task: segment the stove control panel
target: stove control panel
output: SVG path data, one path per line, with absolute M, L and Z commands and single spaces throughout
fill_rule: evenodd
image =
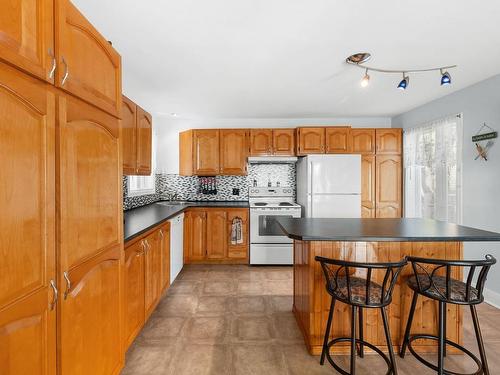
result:
M 252 197 L 293 197 L 293 189 L 290 187 L 249 187 L 249 196 Z

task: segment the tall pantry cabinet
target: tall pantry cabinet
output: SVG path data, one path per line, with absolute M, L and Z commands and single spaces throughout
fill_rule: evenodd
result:
M 0 169 L 0 204 L 5 214 L 0 216 L 0 350 L 0 371 L 2 375 L 25 374 L 64 375 L 95 374 L 99 375 L 118 374 L 123 364 L 122 305 L 123 236 L 122 229 L 122 167 L 120 138 L 121 78 L 120 56 L 68 0 L 8 0 L 8 11 L 0 13 Z

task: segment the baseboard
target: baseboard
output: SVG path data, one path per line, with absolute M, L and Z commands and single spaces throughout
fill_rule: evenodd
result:
M 490 289 L 485 288 L 484 291 L 485 302 L 495 307 L 500 309 L 500 293 L 493 291 Z

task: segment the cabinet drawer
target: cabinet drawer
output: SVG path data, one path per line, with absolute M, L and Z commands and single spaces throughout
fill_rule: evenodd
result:
M 245 249 L 237 248 L 239 249 L 233 249 L 229 248 L 227 254 L 228 258 L 239 259 L 245 259 L 247 256 L 247 251 L 246 247 Z

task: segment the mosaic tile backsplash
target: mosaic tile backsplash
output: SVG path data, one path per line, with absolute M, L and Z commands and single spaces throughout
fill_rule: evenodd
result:
M 256 181 L 258 186 L 268 186 L 268 180 L 275 187 L 279 181 L 281 187 L 292 187 L 295 192 L 296 184 L 296 171 L 295 164 L 250 164 L 248 170 L 248 176 L 216 176 L 217 194 L 213 195 L 201 194 L 198 178 L 197 176 L 182 176 L 175 174 L 156 174 L 155 186 L 156 190 L 155 194 L 128 197 L 128 178 L 124 176 L 123 183 L 124 202 L 123 204 L 124 210 L 135 208 L 162 200 L 192 200 L 196 201 L 239 200 L 248 200 L 248 188 Z M 239 194 L 233 194 L 233 189 L 239 189 Z

